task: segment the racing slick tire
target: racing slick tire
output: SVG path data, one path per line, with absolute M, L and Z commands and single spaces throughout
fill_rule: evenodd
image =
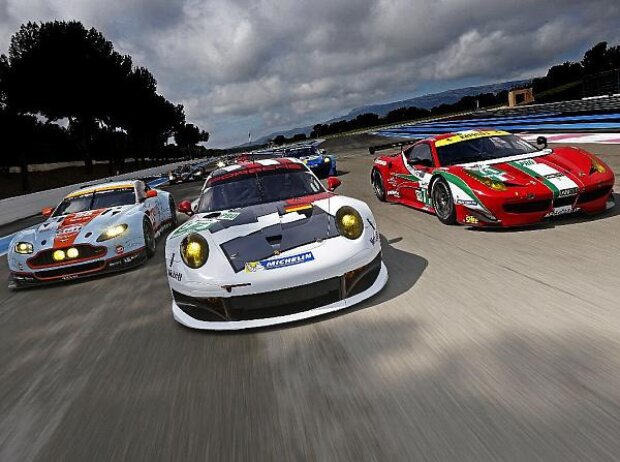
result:
M 143 221 L 143 229 L 145 246 L 145 250 L 147 258 L 151 258 L 155 253 L 156 247 L 156 243 L 155 234 L 152 225 L 146 217 Z
M 371 182 L 376 196 L 380 201 L 385 202 L 386 198 L 386 194 L 385 189 L 381 175 L 379 171 L 373 168 Z
M 170 228 L 173 229 L 177 228 L 178 223 L 178 219 L 176 211 L 176 206 L 174 200 L 174 199 L 170 194 L 169 199 L 169 205 L 171 216 L 171 224 Z
M 456 210 L 450 188 L 447 182 L 443 178 L 439 178 L 433 185 L 431 195 L 433 208 L 435 209 L 435 213 L 438 219 L 444 224 L 449 225 L 453 225 L 457 223 L 456 216 Z

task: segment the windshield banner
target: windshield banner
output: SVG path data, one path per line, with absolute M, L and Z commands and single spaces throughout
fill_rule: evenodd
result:
M 510 133 L 504 131 L 494 130 L 490 130 L 488 131 L 471 131 L 461 132 L 447 138 L 441 139 L 436 141 L 435 144 L 436 147 L 441 147 L 465 141 L 487 137 L 497 136 L 501 136 L 510 135 Z

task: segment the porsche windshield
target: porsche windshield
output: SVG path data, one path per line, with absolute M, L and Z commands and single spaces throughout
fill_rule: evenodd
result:
M 313 174 L 302 168 L 298 169 L 281 168 L 279 169 L 258 171 L 258 172 L 231 173 L 212 178 L 201 196 L 198 207 L 198 212 L 207 212 L 224 210 L 283 200 L 319 193 L 325 191 L 322 185 Z
M 439 160 L 441 166 L 445 166 L 496 159 L 511 156 L 532 153 L 540 150 L 515 135 L 503 135 L 501 136 L 495 136 L 485 137 L 458 142 L 444 146 L 436 147 Z
M 105 191 L 99 191 L 71 197 L 66 197 L 57 208 L 53 215 L 54 217 L 73 213 L 82 212 L 92 210 L 96 210 L 118 206 L 130 205 L 136 202 L 134 188 L 119 188 Z

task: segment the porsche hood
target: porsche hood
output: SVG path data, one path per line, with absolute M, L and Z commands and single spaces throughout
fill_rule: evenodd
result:
M 193 232 L 199 233 L 208 238 L 215 245 L 219 247 L 235 272 L 243 271 L 246 262 L 263 260 L 302 246 L 314 243 L 320 244 L 327 239 L 339 236 L 334 216 L 336 212 L 342 204 L 341 197 L 326 193 L 285 201 L 261 204 L 240 209 L 219 212 L 198 214 L 176 230 L 169 236 L 169 240 L 179 239 Z

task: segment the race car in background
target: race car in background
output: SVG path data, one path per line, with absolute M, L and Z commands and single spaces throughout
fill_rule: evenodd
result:
M 20 232 L 12 240 L 7 255 L 10 272 L 9 288 L 20 288 L 49 282 L 70 280 L 102 273 L 120 270 L 138 265 L 154 254 L 157 238 L 165 228 L 176 225 L 176 213 L 174 201 L 171 195 L 164 191 L 149 188 L 144 182 L 138 180 L 106 183 L 81 188 L 66 196 L 57 207 L 43 209 L 42 214 L 48 219 L 40 225 Z
M 195 214 L 189 201 L 179 203 L 179 210 L 192 218 L 168 236 L 166 244 L 166 265 L 173 302 L 172 309 L 174 317 L 179 323 L 192 328 L 215 330 L 234 330 L 285 323 L 320 315 L 349 307 L 377 293 L 387 282 L 387 270 L 381 259 L 381 246 L 376 222 L 368 206 L 359 200 L 337 195 L 332 192 L 340 183 L 339 178 L 329 177 L 327 190 L 303 162 L 295 158 L 259 160 L 231 165 L 214 171 L 207 180 Z
M 310 144 L 296 145 L 285 147 L 256 151 L 252 154 L 256 155 L 272 157 L 293 157 L 299 159 L 304 163 L 320 178 L 324 178 L 330 176 L 336 176 L 338 172 L 337 169 L 336 158 L 332 155 L 328 155 L 325 149 L 319 149 L 315 143 Z
M 168 175 L 169 184 L 176 184 L 197 181 L 203 181 L 208 175 L 216 163 L 212 160 L 193 164 L 186 164 L 178 167 L 174 170 L 170 171 Z
M 508 227 L 534 224 L 548 217 L 580 211 L 591 214 L 602 212 L 614 206 L 614 172 L 594 154 L 572 147 L 548 148 L 545 137 L 539 137 L 538 142 L 543 147 L 536 147 L 509 132 L 486 130 L 470 130 L 423 139 L 401 148 L 397 153 L 376 157 L 371 172 L 371 182 L 378 200 L 399 203 L 435 214 L 442 223 L 451 224 L 458 223 L 478 227 L 499 226 Z M 369 148 L 372 154 L 377 148 Z

